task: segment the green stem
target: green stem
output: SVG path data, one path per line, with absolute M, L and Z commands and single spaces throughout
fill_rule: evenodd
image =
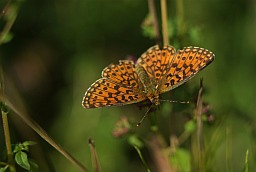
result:
M 176 12 L 177 20 L 177 33 L 178 35 L 182 35 L 184 31 L 184 13 L 183 4 L 183 0 L 176 0 L 176 4 L 177 14 Z
M 154 0 L 148 0 L 149 11 L 153 21 L 153 25 L 154 31 L 155 36 L 156 44 L 159 44 L 160 42 L 160 38 L 159 23 L 157 18 L 157 14 L 156 13 Z
M 3 124 L 4 135 L 5 139 L 6 148 L 7 152 L 8 164 L 12 166 L 14 168 L 10 168 L 10 170 L 11 172 L 15 172 L 16 171 L 15 166 L 14 159 L 13 161 L 11 142 L 9 127 L 8 120 L 8 113 L 6 112 L 1 108 L 1 112 Z
M 11 172 L 15 172 L 16 171 L 15 167 L 15 163 L 13 159 L 12 152 L 11 142 L 9 126 L 8 121 L 8 111 L 3 101 L 0 98 L 1 117 L 2 115 L 3 128 L 5 140 L 6 147 L 7 153 L 8 163 L 10 168 L 9 168 Z M 3 96 L 5 91 L 4 77 L 3 70 L 1 66 L 0 67 L 0 92 Z
M 100 163 L 98 158 L 97 153 L 94 142 L 95 141 L 90 138 L 88 141 L 91 153 L 92 164 L 94 171 L 95 172 L 99 172 L 103 171 L 101 169 Z
M 167 9 L 166 0 L 161 0 L 161 10 L 162 22 L 162 26 L 163 40 L 163 44 L 165 45 L 169 45 L 168 29 L 168 25 L 167 14 Z
M 230 160 L 231 156 L 232 158 L 230 149 L 231 143 L 230 143 L 231 141 L 230 137 L 231 135 L 231 131 L 229 127 L 227 127 L 226 130 L 226 172 L 228 172 L 232 171 L 231 169 Z
M 6 14 L 4 13 L 8 10 L 12 10 L 11 12 L 14 14 L 9 16 L 11 16 L 8 20 L 4 27 L 3 26 L 3 30 L 0 33 L 0 45 L 4 42 L 5 38 L 8 34 L 10 31 L 10 30 L 12 27 L 17 17 L 17 12 L 15 11 L 11 8 L 9 8 L 10 6 L 10 2 L 12 1 L 9 1 L 6 5 L 1 15 L 1 17 Z M 19 8 L 20 3 L 17 5 Z
M 197 139 L 198 147 L 199 163 L 199 172 L 201 172 L 205 171 L 204 160 L 204 151 L 202 135 L 203 126 L 202 119 L 202 100 L 203 84 L 203 79 L 201 79 L 200 82 L 200 87 L 197 100 L 197 106 L 196 110 L 197 114 Z
M 249 152 L 248 148 L 246 152 L 245 163 L 245 172 L 248 172 L 249 170 L 249 166 L 248 168 L 249 164 L 248 166 L 248 158 Z
M 134 147 L 136 150 L 144 166 L 147 170 L 147 172 L 151 172 L 148 165 L 147 164 L 144 158 L 143 157 L 143 156 L 140 150 L 137 146 L 134 145 Z

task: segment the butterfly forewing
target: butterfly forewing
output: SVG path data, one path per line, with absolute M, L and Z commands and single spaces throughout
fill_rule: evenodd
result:
M 119 65 L 110 65 L 103 70 L 102 74 L 102 78 L 98 80 L 93 84 L 91 86 L 86 92 L 82 103 L 85 108 L 94 108 L 108 106 L 117 105 L 121 105 L 135 103 L 147 99 L 144 95 L 140 90 L 140 82 L 135 71 L 134 63 L 131 61 L 120 61 Z
M 112 64 L 105 68 L 102 72 L 102 77 L 105 77 L 111 79 L 111 80 L 126 86 L 126 87 L 130 87 L 139 88 L 140 84 L 140 81 L 136 72 L 135 71 L 135 66 L 133 62 L 134 61 L 126 60 L 121 60 L 120 59 L 119 64 Z
M 141 56 L 138 60 L 137 63 L 138 64 L 144 67 L 144 68 L 147 72 L 149 77 L 157 83 L 159 83 L 159 80 L 168 72 L 169 68 L 169 64 L 170 64 L 173 57 L 173 54 L 175 54 L 175 49 L 171 46 L 164 46 L 163 49 L 160 49 L 158 45 L 157 45 L 150 48 L 143 54 Z
M 187 81 L 209 64 L 214 60 L 214 54 L 208 50 L 202 48 L 196 47 L 186 47 L 182 50 L 179 50 L 173 57 L 173 59 L 171 63 L 170 62 L 170 67 L 168 73 L 164 76 L 163 77 L 159 87 L 160 87 L 160 93 L 166 92 L 177 87 Z

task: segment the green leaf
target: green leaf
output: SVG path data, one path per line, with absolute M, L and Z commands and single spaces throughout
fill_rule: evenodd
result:
M 153 27 L 149 26 L 142 26 L 143 35 L 146 37 L 149 37 L 150 39 L 154 38 L 154 31 Z
M 14 148 L 13 153 L 15 153 L 21 151 L 29 151 L 29 146 L 35 145 L 36 143 L 37 142 L 29 141 L 24 141 L 26 142 L 16 144 Z
M 5 43 L 7 43 L 11 41 L 13 37 L 13 34 L 9 32 L 7 33 L 1 37 L 1 38 L 0 42 L 4 44 Z
M 7 170 L 8 166 L 4 166 L 6 167 L 0 168 L 0 172 L 5 172 Z
M 191 171 L 190 160 L 190 155 L 188 151 L 184 149 L 178 148 L 177 148 L 175 152 L 171 155 L 170 160 L 173 165 L 177 167 L 178 171 L 187 172 Z
M 20 151 L 16 153 L 15 156 L 15 160 L 18 165 L 23 168 L 27 170 L 30 170 L 30 166 L 27 155 L 25 152 Z
M 22 143 L 24 146 L 32 146 L 36 144 L 36 142 L 32 141 L 26 141 Z
M 155 36 L 153 25 L 153 19 L 151 15 L 149 13 L 144 20 L 141 27 L 142 29 L 143 35 L 146 37 L 150 37 L 148 38 L 153 39 Z
M 13 153 L 16 153 L 22 150 L 21 145 L 20 143 L 14 145 Z
M 192 27 L 191 29 L 190 27 L 189 34 L 189 35 L 192 41 L 194 42 L 198 42 L 200 39 L 200 28 L 198 27 Z
M 191 121 L 186 122 L 185 127 L 185 131 L 189 133 L 193 133 L 191 132 L 195 131 L 196 127 L 196 122 L 193 120 L 189 120 Z
M 135 146 L 139 148 L 142 148 L 144 144 L 143 143 L 138 137 L 137 135 L 131 135 L 130 137 L 129 135 L 128 142 L 133 146 Z

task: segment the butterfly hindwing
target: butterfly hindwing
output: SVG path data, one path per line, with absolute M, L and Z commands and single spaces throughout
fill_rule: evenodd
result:
M 117 105 L 121 105 L 135 103 L 147 98 L 141 93 L 140 88 L 140 84 L 139 80 L 135 71 L 134 65 L 132 61 L 120 61 L 120 63 L 116 65 L 110 65 L 103 70 L 102 74 L 102 78 L 98 80 L 93 84 L 91 86 L 86 92 L 82 103 L 85 108 L 93 108 L 109 106 Z

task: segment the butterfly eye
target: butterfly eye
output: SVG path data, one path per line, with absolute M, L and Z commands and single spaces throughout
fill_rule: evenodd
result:
M 155 96 L 152 103 L 156 105 L 157 107 L 160 103 L 159 96 L 157 94 L 156 98 Z

